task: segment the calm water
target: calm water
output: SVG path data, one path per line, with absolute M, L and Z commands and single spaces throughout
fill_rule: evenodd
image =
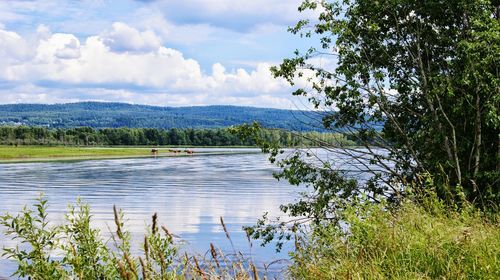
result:
M 186 250 L 205 254 L 211 241 L 228 251 L 232 251 L 219 223 L 219 217 L 223 217 L 232 236 L 236 249 L 249 254 L 248 242 L 241 228 L 245 225 L 252 225 L 266 211 L 271 216 L 280 215 L 278 205 L 293 201 L 297 196 L 298 189 L 283 182 L 278 182 L 271 175 L 275 169 L 267 160 L 266 155 L 258 153 L 231 155 L 199 155 L 187 157 L 175 157 L 64 162 L 0 164 L 0 212 L 17 213 L 24 205 L 29 204 L 43 192 L 49 201 L 49 210 L 51 219 L 56 222 L 63 221 L 68 203 L 74 203 L 77 197 L 90 204 L 95 226 L 100 228 L 105 235 L 109 233 L 108 225 L 114 230 L 112 208 L 114 204 L 125 211 L 127 221 L 126 226 L 132 233 L 137 244 L 143 240 L 145 224 L 150 222 L 150 218 L 154 211 L 158 213 L 160 223 L 166 225 L 170 231 L 178 235 L 187 242 L 185 246 Z M 254 243 L 252 255 L 257 264 L 288 257 L 286 253 L 277 254 L 272 246 L 263 248 Z M 6 260 L 0 260 L 0 277 L 8 277 L 15 269 L 14 265 Z M 15 244 L 4 236 L 0 236 L 0 246 L 10 246 Z

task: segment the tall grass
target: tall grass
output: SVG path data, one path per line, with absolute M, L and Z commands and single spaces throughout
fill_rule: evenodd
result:
M 293 264 L 290 268 L 292 278 L 301 279 L 500 279 L 500 228 L 498 215 L 486 218 L 472 207 L 457 211 L 446 206 L 435 198 L 427 197 L 418 205 L 410 200 L 404 201 L 400 207 L 391 211 L 383 204 L 364 203 L 349 208 L 344 214 L 345 228 L 330 226 L 318 226 L 310 233 L 298 239 L 296 251 L 293 255 Z
M 416 202 L 404 200 L 399 207 L 392 209 L 384 204 L 360 203 L 347 208 L 343 214 L 344 227 L 330 225 L 312 226 L 312 230 L 296 236 L 296 249 L 291 255 L 293 261 L 286 274 L 277 277 L 296 279 L 500 279 L 500 226 L 498 213 L 487 217 L 472 207 L 463 207 L 459 210 L 451 209 L 432 196 Z M 103 241 L 100 231 L 91 227 L 91 216 L 89 206 L 79 201 L 74 206 L 70 206 L 64 223 L 59 225 L 51 224 L 47 218 L 47 201 L 42 197 L 30 208 L 26 207 L 18 215 L 3 214 L 0 219 L 6 234 L 25 245 L 20 247 L 4 248 L 4 255 L 17 263 L 17 270 L 13 276 L 26 277 L 33 279 L 214 279 L 266 279 L 266 270 L 258 270 L 252 260 L 237 252 L 228 255 L 211 243 L 206 255 L 191 255 L 181 252 L 177 240 L 165 226 L 159 225 L 157 214 L 153 215 L 141 245 L 142 253 L 135 256 L 131 249 L 131 237 L 124 224 L 124 213 L 114 207 L 115 226 L 109 241 Z M 221 224 L 230 243 L 231 238 L 221 217 Z

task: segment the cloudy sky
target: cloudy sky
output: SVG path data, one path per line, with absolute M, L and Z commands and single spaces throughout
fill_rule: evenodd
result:
M 287 27 L 292 25 L 301 17 L 296 10 L 300 0 L 142 0 L 54 0 L 24 1 L 0 1 L 0 103 L 58 103 L 88 100 L 113 101 L 166 106 L 225 104 L 283 108 L 292 108 L 298 105 L 290 93 L 291 89 L 284 81 L 272 79 L 268 67 L 292 55 L 295 49 L 306 49 L 311 43 L 286 32 Z

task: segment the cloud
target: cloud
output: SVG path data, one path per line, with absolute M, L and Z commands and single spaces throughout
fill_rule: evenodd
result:
M 167 17 L 179 22 L 208 22 L 213 25 L 236 30 L 247 29 L 260 23 L 276 23 L 282 25 L 290 24 L 296 21 L 298 13 L 297 8 L 301 1 L 299 0 L 276 0 L 272 1 L 264 0 L 243 1 L 223 0 L 206 1 L 202 0 L 168 0 L 163 1 L 155 1 L 153 4 L 161 10 Z
M 197 60 L 185 58 L 182 53 L 174 49 L 156 45 L 152 47 L 149 36 L 138 36 L 128 46 L 134 50 L 144 50 L 140 52 L 130 51 L 123 51 L 123 46 L 118 50 L 108 45 L 109 39 L 108 34 L 88 37 L 82 44 L 77 37 L 71 34 L 55 33 L 46 38 L 39 41 L 34 58 L 26 62 L 9 65 L 9 76 L 4 78 L 14 81 L 47 82 L 88 86 L 95 85 L 102 87 L 131 86 L 168 89 L 184 92 L 196 90 L 221 90 L 239 92 L 248 92 L 252 91 L 267 92 L 276 87 L 277 81 L 271 79 L 268 69 L 269 65 L 263 64 L 259 65 L 251 73 L 239 68 L 228 74 L 221 64 L 216 63 L 212 68 L 212 75 L 204 74 Z M 16 57 L 22 54 L 10 54 L 17 51 L 14 46 L 23 39 L 14 32 L 4 32 L 2 37 L 6 43 L 3 55 Z M 124 30 L 129 33 L 137 35 L 142 33 L 137 30 L 127 26 Z M 157 36 L 152 32 L 151 37 Z M 120 24 L 119 30 L 124 26 Z
M 49 37 L 50 37 L 51 33 L 50 29 L 47 25 L 43 24 L 41 24 L 37 26 L 36 32 L 40 40 L 41 39 L 45 39 Z
M 115 22 L 112 26 L 112 30 L 104 33 L 101 37 L 104 43 L 108 46 L 114 51 L 139 51 L 146 52 L 156 50 L 161 46 L 161 40 L 153 31 L 149 30 L 143 31 L 141 32 L 136 29 L 131 27 L 124 23 L 120 22 Z
M 57 59 L 75 59 L 80 57 L 80 41 L 74 35 L 68 34 L 54 34 L 47 40 L 42 42 L 38 48 L 37 58 L 42 58 L 51 59 L 48 57 L 53 56 Z
M 0 81 L 10 79 L 12 75 L 9 70 L 11 65 L 16 65 L 21 64 L 30 57 L 31 54 L 30 49 L 26 41 L 19 35 L 17 33 L 0 29 Z
M 212 40 L 219 40 L 222 34 L 228 35 L 232 33 L 230 30 L 219 28 L 206 23 L 192 24 L 183 24 L 179 25 L 168 20 L 158 11 L 147 8 L 145 9 L 141 9 L 138 13 L 138 17 L 139 19 L 136 25 L 153 31 L 161 37 L 164 42 L 186 45 L 191 45 L 200 44 Z
M 47 39 L 40 41 L 35 57 L 31 62 L 10 66 L 11 80 L 21 81 L 28 79 L 32 81 L 49 81 L 75 85 L 82 84 L 86 85 L 95 84 L 106 88 L 108 84 L 112 86 L 117 84 L 146 87 L 153 87 L 158 88 L 167 86 L 180 79 L 195 79 L 201 77 L 201 71 L 197 62 L 191 59 L 185 59 L 180 52 L 170 48 L 160 47 L 156 50 L 147 52 L 117 52 L 106 45 L 104 38 L 97 36 L 91 36 L 82 43 L 72 34 L 66 34 L 56 33 Z
M 24 57 L 26 53 L 27 49 L 26 47 L 26 43 L 21 36 L 14 32 L 3 30 L 0 29 L 0 55 L 5 59 L 11 59 L 16 60 Z
M 13 87 L 8 89 L 0 89 L 1 103 L 62 103 L 84 101 L 121 102 L 159 106 L 189 106 L 212 105 L 222 105 L 220 104 L 261 107 L 269 107 L 291 109 L 296 109 L 295 105 L 288 95 L 264 94 L 258 94 L 254 96 L 235 96 L 221 92 L 213 92 L 209 93 L 199 92 L 193 92 L 189 93 L 181 92 L 168 92 L 161 90 L 144 92 L 125 89 L 90 88 L 82 87 L 60 88 L 51 88 L 43 87 L 36 85 L 28 84 Z
M 212 66 L 212 74 L 210 77 L 210 81 L 209 86 L 215 90 L 225 92 L 232 92 L 233 96 L 244 96 L 248 97 L 256 94 L 254 93 L 267 94 L 280 92 L 280 88 L 286 88 L 284 81 L 274 79 L 269 69 L 272 65 L 265 63 L 259 63 L 254 70 L 248 72 L 245 70 L 240 68 L 228 74 L 225 69 L 221 64 L 217 63 Z
M 205 72 L 196 60 L 185 57 L 180 51 L 161 45 L 153 31 L 142 31 L 120 23 L 112 26 L 111 31 L 81 39 L 72 34 L 62 33 L 52 33 L 45 27 L 38 28 L 39 35 L 36 42 L 30 45 L 18 34 L 12 31 L 0 30 L 0 81 L 4 80 L 0 93 L 2 103 L 31 102 L 49 103 L 86 100 L 115 101 L 156 105 L 169 105 L 173 106 L 190 105 L 227 104 L 267 107 L 291 108 L 291 103 L 288 98 L 290 89 L 284 81 L 274 79 L 269 70 L 270 64 L 263 62 L 255 63 L 252 69 L 228 69 L 220 63 L 213 63 L 210 72 Z M 125 34 L 130 34 L 132 40 L 126 44 L 118 39 Z M 115 39 L 110 46 L 110 38 Z

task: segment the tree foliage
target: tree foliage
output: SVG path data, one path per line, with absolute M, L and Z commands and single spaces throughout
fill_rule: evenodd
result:
M 299 12 L 312 11 L 318 18 L 302 20 L 288 30 L 317 45 L 304 52 L 296 51 L 295 57 L 284 59 L 280 65 L 271 69 L 275 77 L 285 79 L 297 89 L 292 93 L 307 99 L 313 108 L 319 112 L 325 129 L 335 132 L 341 131 L 361 146 L 336 148 L 318 140 L 329 156 L 302 149 L 286 155 L 277 145 L 264 141 L 258 142 L 281 169 L 274 177 L 308 188 L 297 202 L 282 206 L 282 210 L 289 215 L 289 219 L 269 220 L 267 215 L 254 226 L 246 229 L 256 238 L 261 238 L 265 243 L 277 238 L 279 249 L 283 241 L 292 238 L 298 226 L 312 223 L 313 228 L 323 225 L 341 226 L 342 212 L 359 199 L 374 202 L 388 200 L 393 207 L 409 194 L 433 192 L 452 207 L 473 203 L 491 211 L 498 211 L 500 176 L 500 23 L 498 2 L 483 0 L 376 0 L 354 0 L 320 1 L 304 0 L 299 8 Z M 258 137 L 259 125 L 240 127 L 240 136 Z M 297 79 L 307 80 L 307 87 L 297 87 Z
M 461 199 L 463 193 L 467 200 L 486 206 L 497 205 L 499 201 L 500 169 L 500 23 L 498 2 L 486 0 L 419 1 L 413 0 L 378 0 L 306 1 L 299 7 L 299 11 L 314 10 L 319 14 L 318 20 L 303 20 L 290 29 L 291 32 L 320 42 L 320 47 L 310 49 L 304 53 L 296 52 L 296 57 L 284 60 L 282 64 L 272 69 L 275 76 L 285 78 L 292 84 L 299 77 L 308 77 L 310 88 L 298 88 L 293 94 L 307 96 L 314 107 L 328 112 L 321 118 L 326 129 L 350 131 L 354 137 L 366 147 L 366 153 L 362 157 L 352 152 L 342 150 L 358 162 L 367 160 L 381 168 L 367 168 L 373 173 L 374 182 L 369 190 L 373 193 L 382 192 L 388 196 L 399 194 L 401 184 L 412 184 L 416 187 L 425 187 L 421 174 L 430 174 L 438 185 L 453 186 L 437 190 L 441 197 L 453 200 Z M 333 61 L 336 66 L 329 68 L 315 63 L 320 58 Z M 372 149 L 373 145 L 388 152 L 382 155 Z M 378 133 L 374 123 L 383 123 L 382 133 Z
M 170 130 L 149 128 L 117 128 L 95 129 L 88 127 L 80 127 L 68 129 L 49 129 L 44 127 L 10 126 L 0 126 L 0 144 L 9 145 L 68 145 L 91 146 L 116 145 L 171 145 L 194 146 L 254 146 L 255 142 L 251 140 L 244 140 L 230 133 L 229 129 L 178 129 L 174 128 Z M 315 141 L 308 139 L 321 139 L 325 142 L 334 145 L 346 145 L 355 143 L 340 134 L 313 132 L 297 132 L 275 129 L 262 129 L 259 135 L 267 141 L 274 141 L 283 146 L 292 147 L 314 145 Z

